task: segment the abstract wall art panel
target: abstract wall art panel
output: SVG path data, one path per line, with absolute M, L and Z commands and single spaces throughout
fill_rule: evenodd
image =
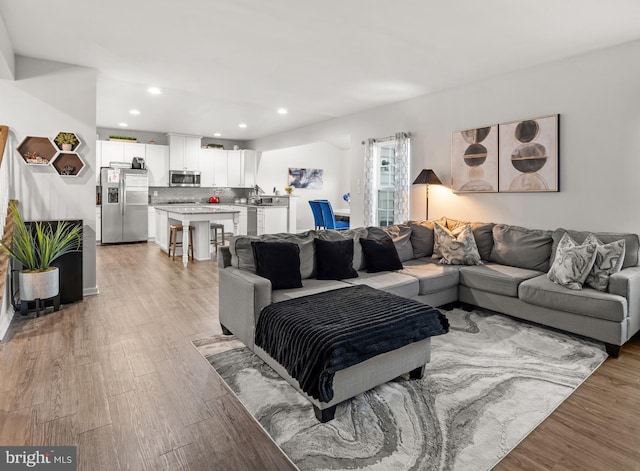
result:
M 484 192 L 498 192 L 498 125 L 493 125 L 488 127 L 452 132 L 452 190 L 457 193 Z
M 559 192 L 559 114 L 548 116 L 511 122 L 499 125 L 499 192 Z

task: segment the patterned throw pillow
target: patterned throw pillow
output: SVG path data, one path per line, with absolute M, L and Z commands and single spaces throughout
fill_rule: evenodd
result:
M 581 290 L 582 286 L 590 272 L 594 264 L 597 253 L 597 248 L 596 244 L 589 244 L 579 245 L 573 240 L 569 234 L 565 233 L 559 243 L 557 249 L 554 261 L 546 276 L 552 281 L 573 290 Z
M 583 244 L 595 244 L 597 247 L 595 262 L 585 282 L 586 285 L 598 290 L 603 291 L 607 291 L 610 275 L 620 271 L 622 267 L 625 256 L 626 245 L 624 239 L 604 244 L 593 234 L 589 234 Z
M 470 225 L 463 227 L 457 236 L 452 233 L 447 229 L 436 223 L 434 226 L 434 239 L 438 240 L 441 256 L 440 263 L 454 265 L 481 265 L 482 263 Z
M 448 229 L 446 225 L 445 221 L 438 220 L 434 222 L 434 241 L 432 258 L 436 259 L 442 259 L 442 244 L 446 243 L 447 240 L 452 237 L 455 239 L 460 233 L 462 233 L 466 226 L 459 226 L 452 230 Z M 437 233 L 435 231 L 435 227 L 438 226 L 449 236 L 447 237 L 442 236 L 439 238 Z

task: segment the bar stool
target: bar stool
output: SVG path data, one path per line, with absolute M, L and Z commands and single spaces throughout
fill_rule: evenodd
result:
M 176 253 L 176 249 L 183 246 L 183 243 L 177 241 L 177 233 L 184 230 L 183 225 L 170 225 L 169 241 L 168 252 L 168 256 L 171 257 L 171 252 L 173 247 L 173 260 L 175 260 Z M 189 240 L 188 255 L 193 260 L 194 256 L 193 247 L 193 226 L 188 226 L 189 232 Z
M 221 233 L 221 245 L 225 245 L 224 232 L 224 226 L 223 224 L 211 222 L 210 225 L 210 229 L 212 233 L 211 236 L 210 243 L 214 245 L 214 250 L 217 255 L 217 249 L 219 241 L 219 236 L 218 231 L 222 232 Z

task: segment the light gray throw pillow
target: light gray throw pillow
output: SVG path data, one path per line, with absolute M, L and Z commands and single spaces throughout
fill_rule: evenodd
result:
M 436 239 L 438 239 L 440 252 L 442 256 L 439 263 L 454 265 L 481 265 L 482 263 L 470 225 L 462 227 L 457 236 L 437 223 L 434 226 L 434 234 Z
M 593 234 L 589 234 L 583 244 L 595 244 L 597 248 L 596 258 L 593 266 L 585 282 L 586 285 L 601 291 L 606 291 L 608 287 L 610 275 L 619 272 L 622 268 L 623 262 L 625 258 L 625 240 L 623 239 L 606 244 L 604 244 Z
M 373 226 L 368 228 L 368 238 L 379 241 L 390 237 L 393 242 L 401 262 L 413 259 L 414 257 L 414 250 L 411 241 L 412 228 L 406 224 L 397 224 L 392 226 L 377 227 Z
M 581 290 L 582 286 L 590 272 L 594 264 L 597 253 L 597 248 L 596 244 L 590 244 L 578 245 L 566 232 L 558 245 L 555 260 L 546 276 L 552 281 L 573 290 Z

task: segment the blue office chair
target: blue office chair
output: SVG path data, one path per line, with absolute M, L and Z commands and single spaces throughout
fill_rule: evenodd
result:
M 324 219 L 320 205 L 320 202 L 316 200 L 310 200 L 309 203 L 310 204 L 314 219 L 315 229 L 318 230 L 322 229 L 326 229 L 326 227 Z
M 340 230 L 349 229 L 349 222 L 341 221 L 336 221 L 334 213 L 330 202 L 325 200 L 323 201 L 317 201 L 320 205 L 322 212 L 326 229 Z

